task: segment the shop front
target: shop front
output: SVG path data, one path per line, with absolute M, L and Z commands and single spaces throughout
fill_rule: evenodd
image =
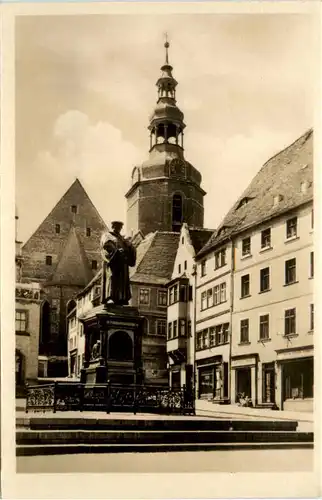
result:
M 198 399 L 206 399 L 221 402 L 228 399 L 228 363 L 223 362 L 222 356 L 217 356 L 197 361 L 197 395 Z
M 231 381 L 231 394 L 233 403 L 238 403 L 241 398 L 247 398 L 251 400 L 254 407 L 257 403 L 257 386 L 256 384 L 257 376 L 258 356 L 256 352 L 255 354 L 247 355 L 233 356 L 231 363 L 232 372 Z
M 313 345 L 309 348 L 303 349 L 288 349 L 277 351 L 277 359 L 280 366 L 281 375 L 282 403 L 282 409 L 292 411 L 301 411 L 308 412 L 313 411 L 314 385 L 314 374 Z

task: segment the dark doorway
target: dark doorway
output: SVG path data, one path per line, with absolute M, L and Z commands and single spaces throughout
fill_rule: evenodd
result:
M 244 367 L 246 368 L 241 368 L 236 370 L 237 384 L 236 383 L 237 391 L 237 402 L 239 399 L 239 395 L 243 394 L 246 398 L 247 395 L 250 399 L 251 397 L 251 368 L 249 367 Z
M 263 403 L 275 403 L 275 367 L 274 363 L 266 363 L 268 364 L 263 364 Z
M 124 331 L 117 331 L 110 336 L 109 343 L 109 359 L 121 361 L 128 361 L 133 360 L 133 344 L 131 339 L 128 333 Z
M 48 301 L 44 301 L 42 305 L 41 310 L 41 325 L 39 353 L 43 355 L 45 351 L 48 344 L 50 340 L 50 306 Z
M 180 374 L 180 370 L 174 370 L 176 371 L 172 371 L 171 376 L 171 388 L 174 389 L 180 389 L 181 387 Z
M 16 385 L 21 385 L 23 382 L 23 356 L 19 350 L 16 350 L 15 355 L 15 369 L 16 381 Z

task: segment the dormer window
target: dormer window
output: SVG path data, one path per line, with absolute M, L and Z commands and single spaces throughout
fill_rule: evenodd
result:
M 275 207 L 283 200 L 283 196 L 279 194 L 277 195 L 275 195 L 273 199 L 273 206 Z
M 249 203 L 249 201 L 253 198 L 247 197 L 245 197 L 241 199 L 238 204 L 236 208 L 236 210 L 237 210 Z
M 310 186 L 310 182 L 306 180 L 306 181 L 301 182 L 301 191 L 302 193 L 306 193 L 308 190 Z

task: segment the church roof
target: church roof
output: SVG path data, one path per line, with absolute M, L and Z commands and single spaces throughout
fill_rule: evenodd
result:
M 48 280 L 51 284 L 60 285 L 81 286 L 85 286 L 92 277 L 92 272 L 84 249 L 77 234 L 77 229 L 72 225 L 66 242 L 66 243 L 52 277 Z
M 268 160 L 253 179 L 250 184 L 224 218 L 221 224 L 198 254 L 198 258 L 223 243 L 229 238 L 245 230 L 272 218 L 278 216 L 312 200 L 313 196 L 313 130 L 311 129 L 286 148 Z
M 166 284 L 171 279 L 174 263 L 179 242 L 180 234 L 173 232 L 167 232 L 157 231 L 148 235 L 140 244 L 137 249 L 137 263 L 135 268 L 131 274 L 131 282 L 138 282 L 156 284 Z

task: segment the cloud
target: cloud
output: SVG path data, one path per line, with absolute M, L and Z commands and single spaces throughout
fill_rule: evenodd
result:
M 80 179 L 100 214 L 107 223 L 116 218 L 125 219 L 125 203 L 124 194 L 129 186 L 132 167 L 142 158 L 142 153 L 130 142 L 124 139 L 121 131 L 107 122 L 91 123 L 87 115 L 77 110 L 70 110 L 58 117 L 54 124 L 52 134 L 52 144 L 50 150 L 44 150 L 39 152 L 33 166 L 29 171 L 38 185 L 39 197 L 29 198 L 28 209 L 35 222 L 33 230 L 37 227 L 58 200 L 57 191 L 62 195 L 76 177 Z M 23 240 L 28 236 L 21 227 L 21 236 Z M 55 197 L 50 195 L 50 191 L 55 192 Z

